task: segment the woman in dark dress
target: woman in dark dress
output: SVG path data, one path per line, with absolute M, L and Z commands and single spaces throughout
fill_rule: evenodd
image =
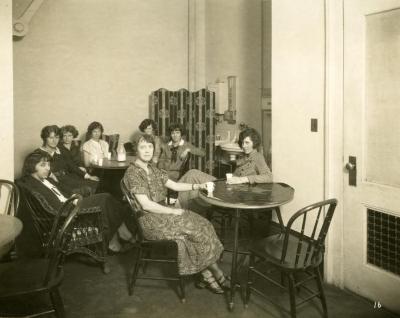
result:
M 58 147 L 60 136 L 60 130 L 58 126 L 54 125 L 44 126 L 41 132 L 41 137 L 43 141 L 43 146 L 34 151 L 43 155 L 45 154 L 49 154 L 51 159 L 50 160 L 51 171 L 50 176 L 54 181 L 58 182 L 66 189 L 71 192 L 86 195 L 89 193 L 94 193 L 97 188 L 99 179 L 95 176 L 93 176 L 82 170 L 72 161 L 68 157 L 62 156 L 61 152 Z
M 35 152 L 28 155 L 25 160 L 23 168 L 23 176 L 20 182 L 31 192 L 35 192 L 35 196 L 40 196 L 45 203 L 48 210 L 56 214 L 63 204 L 72 194 L 64 187 L 49 177 L 50 171 L 51 159 L 50 154 Z M 124 207 L 108 193 L 95 194 L 83 198 L 82 205 L 82 209 L 100 209 L 103 216 L 103 223 L 106 229 L 107 239 L 109 247 L 112 251 L 117 252 L 121 250 L 121 245 L 119 241 L 119 237 L 126 241 L 134 240 L 132 233 L 129 231 L 124 222 L 127 216 L 124 213 Z
M 74 126 L 70 125 L 66 125 L 60 128 L 61 138 L 60 143 L 59 141 L 58 148 L 60 149 L 61 155 L 70 160 L 83 171 L 87 172 L 83 166 L 82 155 L 81 157 L 80 147 L 75 143 L 74 139 L 78 136 L 79 132 Z
M 137 160 L 130 165 L 125 174 L 124 181 L 128 188 L 138 201 L 145 212 L 139 219 L 145 238 L 151 240 L 174 240 L 178 247 L 178 266 L 180 275 L 202 274 L 203 282 L 213 293 L 223 293 L 223 288 L 230 284 L 217 264 L 224 247 L 219 240 L 211 223 L 196 213 L 178 208 L 168 207 L 165 203 L 167 188 L 177 191 L 186 191 L 194 189 L 206 189 L 206 184 L 189 184 L 177 183 L 169 179 L 167 172 L 159 169 L 151 162 L 154 151 L 154 138 L 149 135 L 143 135 L 138 139 L 137 154 Z

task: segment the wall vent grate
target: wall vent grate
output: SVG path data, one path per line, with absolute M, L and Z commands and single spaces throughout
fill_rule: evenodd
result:
M 376 211 L 371 209 L 367 209 L 367 262 L 387 271 L 391 272 L 397 275 L 400 275 L 400 217 L 398 217 L 381 212 Z

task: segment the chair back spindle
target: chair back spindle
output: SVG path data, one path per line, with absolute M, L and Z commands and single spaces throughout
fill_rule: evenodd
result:
M 4 203 L 5 210 L 5 214 L 8 215 L 12 216 L 16 215 L 18 210 L 20 199 L 20 195 L 18 187 L 16 186 L 14 182 L 8 180 L 2 179 L 0 179 L 0 199 L 4 200 L 3 204 L 0 204 L 1 207 Z

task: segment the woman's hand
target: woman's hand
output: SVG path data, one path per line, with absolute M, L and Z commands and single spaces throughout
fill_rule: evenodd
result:
M 197 184 L 198 189 L 201 190 L 207 190 L 207 183 L 203 183 L 201 184 Z
M 178 208 L 174 208 L 173 210 L 172 208 L 172 213 L 170 214 L 177 215 L 182 215 L 185 211 L 184 209 Z
M 248 183 L 249 181 L 247 177 L 236 177 L 234 176 L 232 177 L 228 179 L 227 179 L 226 183 L 229 184 L 239 184 Z
M 86 173 L 87 172 L 86 168 L 82 167 L 78 167 L 80 170 Z
M 188 154 L 190 152 L 190 148 L 188 148 L 184 150 L 180 156 L 181 159 L 183 160 Z
M 90 175 L 91 174 L 86 173 L 84 177 L 84 179 L 95 181 L 99 182 L 98 181 L 100 180 L 99 177 Z

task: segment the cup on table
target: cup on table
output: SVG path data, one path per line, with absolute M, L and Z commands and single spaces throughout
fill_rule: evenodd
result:
M 231 173 L 226 173 L 226 178 L 227 180 L 233 177 L 233 174 Z
M 206 184 L 208 195 L 208 196 L 212 196 L 212 194 L 215 188 L 215 184 L 212 182 L 207 182 Z
M 103 158 L 99 158 L 101 159 L 98 159 L 98 165 L 101 166 L 103 165 Z
M 106 157 L 107 157 L 108 160 L 111 160 L 111 152 L 108 152 Z

